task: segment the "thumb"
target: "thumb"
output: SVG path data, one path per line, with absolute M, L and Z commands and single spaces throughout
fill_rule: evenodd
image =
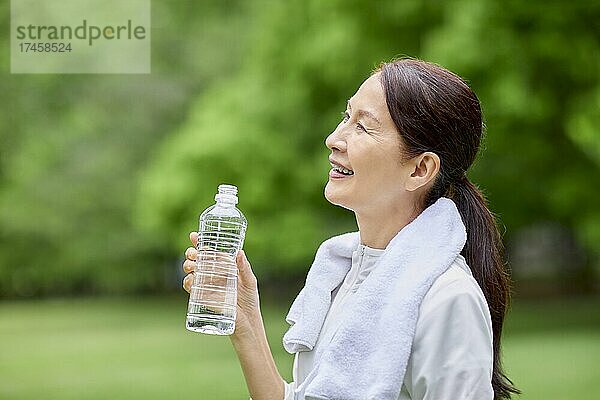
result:
M 249 282 L 256 281 L 256 278 L 252 270 L 250 263 L 247 258 L 244 251 L 240 250 L 237 255 L 237 260 L 236 260 L 240 276 L 243 280 Z

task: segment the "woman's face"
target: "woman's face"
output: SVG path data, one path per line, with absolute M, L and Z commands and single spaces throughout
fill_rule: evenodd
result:
M 336 128 L 326 139 L 325 144 L 332 152 L 330 159 L 333 165 L 338 164 L 350 170 L 350 175 L 344 175 L 331 168 L 329 175 L 329 180 L 325 188 L 325 197 L 330 202 L 358 213 L 372 214 L 388 212 L 392 209 L 408 205 L 409 196 L 404 187 L 405 180 L 410 174 L 408 167 L 403 167 L 401 157 L 401 139 L 387 108 L 384 91 L 379 79 L 379 73 L 368 78 L 348 101 L 347 107 L 342 120 Z

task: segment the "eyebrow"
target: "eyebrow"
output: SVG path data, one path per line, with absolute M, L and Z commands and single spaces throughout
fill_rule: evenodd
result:
M 365 116 L 373 120 L 381 127 L 381 123 L 375 116 L 375 115 L 370 112 L 369 111 L 360 109 L 357 112 L 359 116 Z M 350 100 L 347 100 L 347 107 L 351 110 L 352 108 L 350 102 Z

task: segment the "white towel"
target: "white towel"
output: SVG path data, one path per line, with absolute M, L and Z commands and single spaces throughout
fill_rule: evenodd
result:
M 412 345 L 420 304 L 435 280 L 445 272 L 462 250 L 466 241 L 466 230 L 456 206 L 452 200 L 442 197 L 426 209 L 391 240 L 372 271 L 359 287 L 352 301 L 343 312 L 340 326 L 330 343 L 319 346 L 315 355 L 313 378 L 305 390 L 305 399 L 326 400 L 396 400 L 399 395 Z M 303 288 L 292 304 L 286 320 L 291 326 L 282 339 L 284 347 L 289 353 L 313 350 L 331 303 L 331 292 L 341 284 L 351 266 L 351 257 L 360 240 L 359 232 L 351 232 L 325 240 L 319 247 Z

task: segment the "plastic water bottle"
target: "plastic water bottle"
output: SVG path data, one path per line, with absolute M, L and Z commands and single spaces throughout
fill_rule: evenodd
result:
M 242 249 L 247 225 L 247 221 L 242 212 L 235 207 L 238 202 L 237 187 L 232 185 L 220 184 L 215 199 L 216 203 L 208 208 L 200 215 L 197 264 L 193 283 L 191 288 L 186 321 L 186 328 L 191 331 L 218 335 L 231 335 L 235 329 L 237 297 L 237 269 L 236 258 L 238 251 Z

